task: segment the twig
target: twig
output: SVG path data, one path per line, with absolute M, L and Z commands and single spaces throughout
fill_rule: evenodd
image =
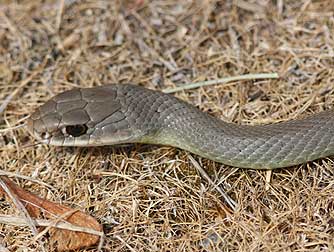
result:
M 65 0 L 60 0 L 59 6 L 56 19 L 56 27 L 57 31 L 59 31 L 62 19 L 62 17 L 64 9 L 65 4 Z
M 4 181 L 4 178 L 9 179 L 4 176 L 1 176 L 0 179 L 0 185 L 5 192 L 12 201 L 13 203 L 20 212 L 25 221 L 27 226 L 29 226 L 34 236 L 36 236 L 38 235 L 38 231 L 36 227 L 36 225 L 34 221 L 29 214 L 27 210 L 22 203 L 18 198 L 14 192 L 12 192 Z M 41 240 L 36 241 L 38 242 L 43 252 L 46 252 L 45 248 Z
M 248 74 L 237 76 L 228 77 L 224 78 L 206 81 L 192 83 L 186 84 L 182 86 L 173 88 L 163 89 L 162 92 L 167 93 L 172 93 L 184 90 L 197 88 L 200 87 L 207 86 L 211 85 L 222 84 L 230 82 L 242 80 L 263 79 L 274 79 L 279 78 L 278 74 L 276 73 L 260 73 L 258 74 Z
M 136 250 L 135 250 L 125 241 L 123 241 L 125 240 L 120 237 L 116 235 L 115 238 L 116 238 L 122 242 L 131 252 L 136 252 Z
M 102 237 L 103 236 L 104 236 L 103 232 L 100 232 L 90 228 L 74 225 L 68 222 L 63 221 L 59 221 L 40 219 L 32 219 L 34 222 L 36 226 L 45 227 L 51 227 L 61 229 L 78 232 L 82 232 Z M 22 226 L 28 226 L 28 224 L 25 219 L 21 217 L 4 215 L 0 215 L 0 223 L 9 225 Z
M 25 122 L 24 124 L 21 124 L 14 126 L 3 129 L 0 129 L 0 133 L 5 133 L 9 131 L 15 130 L 26 126 Z M 24 117 L 27 118 L 29 117 Z
M 228 205 L 234 212 L 238 207 L 237 203 L 231 198 L 227 195 L 221 187 L 217 185 L 212 181 L 210 177 L 206 172 L 193 157 L 189 154 L 188 157 L 189 159 L 202 176 L 203 177 L 221 194 Z
M 2 170 L 0 170 L 0 176 L 14 177 L 19 178 L 39 184 L 56 191 L 56 189 L 50 185 L 41 181 L 37 179 L 32 178 L 28 176 L 23 175 L 16 173 L 6 171 Z
M 272 174 L 272 170 L 267 170 L 266 173 L 265 189 L 267 192 L 270 188 L 270 183 Z

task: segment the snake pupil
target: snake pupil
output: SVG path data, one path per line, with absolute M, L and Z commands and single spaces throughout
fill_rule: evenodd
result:
M 66 133 L 67 133 L 72 136 L 75 137 L 81 136 L 82 135 L 86 133 L 87 131 L 87 126 L 85 125 L 68 125 L 70 126 L 66 126 Z

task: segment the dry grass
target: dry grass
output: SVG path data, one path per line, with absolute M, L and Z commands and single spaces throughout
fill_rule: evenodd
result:
M 0 6 L 0 96 L 1 104 L 10 95 L 16 93 L 0 117 L 1 128 L 11 127 L 54 94 L 76 86 L 90 86 L 116 82 L 140 84 L 153 89 L 171 88 L 186 83 L 249 73 L 278 72 L 281 78 L 277 80 L 245 81 L 178 92 L 177 96 L 225 120 L 246 124 L 270 123 L 294 118 L 332 108 L 334 101 L 333 75 L 334 63 L 334 6 L 332 0 L 272 1 L 263 0 L 207 1 L 56 1 L 22 1 L 18 3 L 2 0 Z M 185 151 L 172 148 L 140 145 L 124 146 L 119 148 L 67 149 L 44 146 L 23 147 L 34 142 L 25 129 L 13 129 L 0 134 L 0 169 L 31 177 L 46 183 L 50 188 L 24 179 L 17 180 L 21 186 L 48 199 L 82 209 L 96 217 L 104 226 L 106 237 L 103 251 L 260 251 L 334 251 L 334 161 L 328 158 L 293 168 L 273 170 L 270 183 L 266 183 L 266 172 L 233 168 L 196 157 L 201 166 L 206 169 L 216 183 L 223 183 L 230 196 L 240 204 L 239 210 L 233 213 L 227 211 L 220 195 L 197 174 Z M 35 251 L 38 247 L 28 228 L 0 225 L 1 244 L 12 251 Z M 18 214 L 7 202 L 1 201 L 1 214 Z

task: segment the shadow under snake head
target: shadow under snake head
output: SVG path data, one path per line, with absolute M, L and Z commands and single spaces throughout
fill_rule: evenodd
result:
M 108 85 L 104 86 L 91 88 L 79 88 L 63 92 L 55 96 L 41 106 L 32 114 L 28 120 L 28 129 L 37 139 L 43 143 L 58 146 L 97 146 L 135 142 L 141 142 L 147 131 L 138 128 L 133 116 L 134 111 L 131 107 L 137 106 L 132 96 L 126 89 L 127 85 Z

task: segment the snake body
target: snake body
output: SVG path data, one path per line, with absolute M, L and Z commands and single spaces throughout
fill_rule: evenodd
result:
M 334 155 L 334 110 L 326 111 L 302 119 L 266 125 L 250 126 L 224 122 L 171 95 L 147 89 L 136 85 L 120 84 L 115 84 L 90 88 L 78 88 L 58 94 L 35 111 L 28 121 L 28 128 L 37 139 L 44 143 L 59 146 L 93 146 L 112 145 L 124 143 L 144 143 L 174 146 L 224 164 L 243 168 L 264 169 L 271 169 L 292 166 L 324 157 Z

